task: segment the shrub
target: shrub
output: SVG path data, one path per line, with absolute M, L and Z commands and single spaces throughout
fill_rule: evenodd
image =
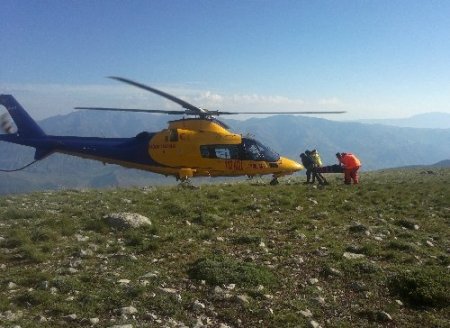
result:
M 203 280 L 212 285 L 218 285 L 234 283 L 239 285 L 248 286 L 255 286 L 259 285 L 270 286 L 276 284 L 276 276 L 268 269 L 254 264 L 242 262 L 220 256 L 215 256 L 213 257 L 200 259 L 193 264 L 189 270 L 188 273 L 192 279 Z
M 389 280 L 390 287 L 393 293 L 397 294 L 406 302 L 415 307 L 430 307 L 441 308 L 450 306 L 450 277 L 444 268 L 435 266 L 431 266 L 411 271 L 406 271 L 399 273 Z

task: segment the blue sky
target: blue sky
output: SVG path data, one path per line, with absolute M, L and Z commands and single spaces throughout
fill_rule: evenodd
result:
M 158 97 L 105 78 L 111 75 L 126 77 L 165 90 L 202 107 L 227 110 L 348 110 L 340 119 L 403 117 L 430 111 L 450 112 L 450 1 L 268 1 L 195 1 L 191 0 L 153 1 L 73 1 L 1 0 L 0 5 L 0 93 L 12 93 L 37 119 L 70 112 L 74 106 L 109 106 L 153 108 L 178 108 Z

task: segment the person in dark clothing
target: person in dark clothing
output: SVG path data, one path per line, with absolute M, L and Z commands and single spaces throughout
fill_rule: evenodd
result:
M 306 175 L 307 179 L 306 183 L 308 184 L 310 183 L 314 184 L 317 177 L 319 184 L 323 184 L 323 180 L 318 176 L 315 170 L 315 165 L 313 159 L 309 156 L 308 155 L 309 151 L 308 150 L 304 152 L 306 153 L 301 153 L 300 156 L 302 164 L 305 167 L 306 171 Z

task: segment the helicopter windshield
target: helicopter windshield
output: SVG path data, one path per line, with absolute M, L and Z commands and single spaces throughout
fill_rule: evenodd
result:
M 261 160 L 270 162 L 274 162 L 279 160 L 280 156 L 269 148 L 265 146 L 258 141 L 253 139 L 247 138 L 242 138 L 242 147 L 245 159 L 252 160 L 257 160 L 255 161 Z

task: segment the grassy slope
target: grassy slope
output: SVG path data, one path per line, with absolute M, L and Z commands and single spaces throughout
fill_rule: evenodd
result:
M 182 323 L 191 326 L 200 321 L 210 326 L 275 327 L 303 326 L 313 319 L 325 327 L 382 326 L 418 327 L 431 326 L 444 327 L 450 320 L 449 309 L 450 281 L 449 277 L 450 169 L 436 169 L 433 174 L 412 170 L 364 173 L 360 186 L 343 186 L 340 176 L 330 177 L 331 185 L 323 189 L 305 185 L 299 180 L 284 182 L 277 186 L 247 182 L 202 186 L 196 189 L 169 187 L 130 189 L 49 192 L 0 197 L 0 323 L 25 327 L 89 326 L 89 318 L 99 317 L 101 326 L 130 323 L 136 326 L 176 326 Z M 152 228 L 122 231 L 112 230 L 102 219 L 107 213 L 124 211 L 138 213 L 151 218 Z M 120 314 L 119 308 L 133 306 L 139 311 L 133 315 Z M 345 259 L 344 252 L 363 254 L 361 259 Z M 312 318 L 306 318 L 299 312 L 308 309 L 312 312 Z M 7 315 L 16 315 L 16 321 L 8 321 Z M 66 318 L 70 314 L 77 314 L 77 319 Z M 391 322 L 382 311 L 392 316 Z

